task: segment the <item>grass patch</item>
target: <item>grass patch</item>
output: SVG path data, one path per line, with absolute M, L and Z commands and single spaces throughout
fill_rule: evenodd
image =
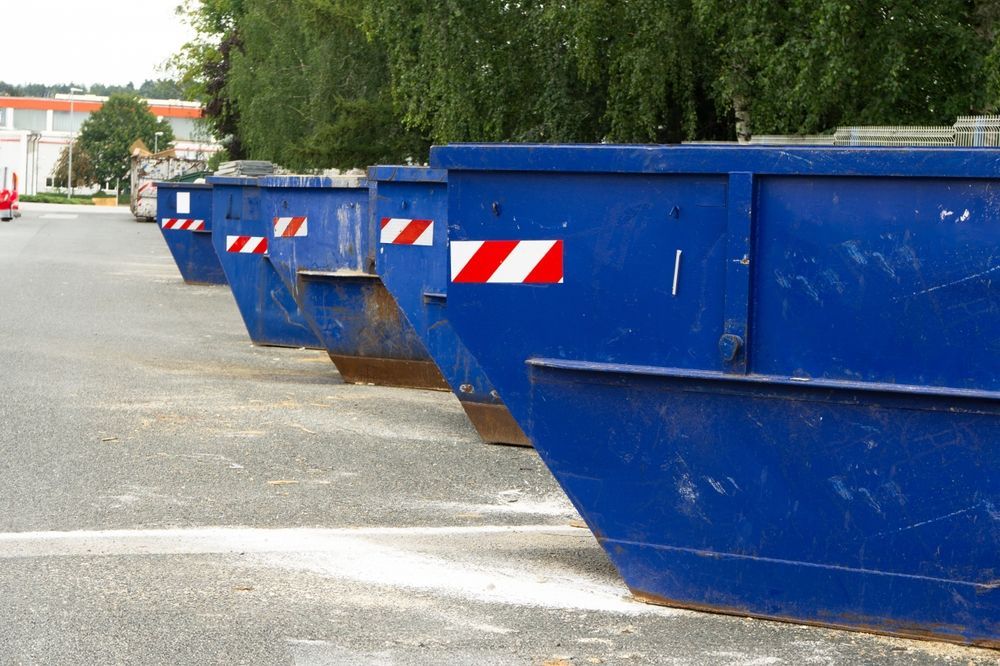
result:
M 41 193 L 34 195 L 19 195 L 19 201 L 27 203 L 69 204 L 93 205 L 92 196 L 75 196 L 69 199 L 64 195 L 56 193 Z

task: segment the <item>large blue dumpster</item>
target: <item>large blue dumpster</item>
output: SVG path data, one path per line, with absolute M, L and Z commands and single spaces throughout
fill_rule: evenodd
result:
M 256 178 L 236 177 L 210 177 L 207 181 L 213 185 L 213 243 L 251 340 L 259 345 L 319 348 L 319 342 L 290 293 L 270 262 L 267 253 L 267 228 L 260 211 L 260 189 Z
M 212 243 L 212 185 L 198 183 L 158 182 L 157 203 L 160 229 L 184 281 L 190 284 L 226 284 L 226 277 Z
M 985 149 L 845 149 L 734 147 L 455 146 L 433 149 L 430 164 L 448 170 L 450 252 L 449 317 L 637 597 L 649 602 L 1000 647 L 1000 151 Z
M 269 222 L 271 259 L 346 382 L 425 388 L 448 389 L 446 384 L 413 330 L 375 272 L 374 229 L 369 213 L 369 193 L 366 179 L 357 177 L 274 176 L 261 179 L 262 213 Z
M 515 421 L 478 363 L 458 338 L 448 321 L 446 304 L 448 276 L 447 225 L 447 180 L 445 171 L 418 167 L 381 166 L 369 168 L 369 183 L 371 214 L 377 229 L 376 271 L 415 331 L 484 441 L 505 444 L 530 445 L 529 441 Z

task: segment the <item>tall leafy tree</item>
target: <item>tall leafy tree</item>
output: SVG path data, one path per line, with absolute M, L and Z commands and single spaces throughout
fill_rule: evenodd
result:
M 173 79 L 160 79 L 144 81 L 137 91 L 140 96 L 149 99 L 179 99 L 183 97 L 184 92 L 179 84 Z
M 204 104 L 205 120 L 212 131 L 226 146 L 227 153 L 235 160 L 245 156 L 239 125 L 240 113 L 236 102 L 227 89 L 233 55 L 241 48 L 239 22 L 244 13 L 244 0 L 184 0 L 177 10 L 195 30 L 196 37 L 184 45 L 170 63 L 185 97 L 199 100 Z
M 586 0 L 578 4 L 573 29 L 577 67 L 590 78 L 598 82 L 605 102 L 605 136 L 580 139 L 625 142 L 671 142 L 715 136 L 728 130 L 727 122 L 716 115 L 711 95 L 711 85 L 718 73 L 719 66 L 701 31 L 690 0 Z
M 134 94 L 118 93 L 111 96 L 101 109 L 91 114 L 81 127 L 77 143 L 81 151 L 87 153 L 93 166 L 94 184 L 116 183 L 120 180 L 127 180 L 130 167 L 130 146 L 139 138 L 148 145 L 153 145 L 156 132 L 164 132 L 159 141 L 160 146 L 167 146 L 175 139 L 171 127 L 165 120 L 157 120 L 144 101 Z
M 407 0 L 370 0 L 366 5 L 365 26 L 370 36 L 386 46 L 392 78 L 393 95 L 407 125 L 428 133 L 435 141 L 568 140 L 601 133 L 604 109 L 599 77 L 582 77 L 573 58 L 573 27 L 579 10 L 571 8 L 571 4 L 486 0 L 475 3 L 453 0 L 424 4 Z
M 955 116 L 983 108 L 985 97 L 984 57 L 990 45 L 977 30 L 981 20 L 975 3 L 966 0 L 799 0 L 694 0 L 697 18 L 713 48 L 720 67 L 713 86 L 719 109 L 734 114 L 756 133 L 812 133 L 847 124 L 934 124 L 954 122 Z
M 74 185 L 90 185 L 99 181 L 95 173 L 93 162 L 88 153 L 77 144 L 73 149 L 72 169 Z M 52 171 L 53 185 L 57 187 L 68 187 L 67 175 L 69 170 L 69 146 L 61 150 Z
M 278 6 L 263 0 L 188 0 L 198 8 L 198 21 L 212 36 L 200 62 L 220 65 L 208 102 L 209 115 L 246 138 L 250 153 L 298 165 L 345 164 L 387 155 L 413 154 L 411 140 L 422 135 L 434 141 L 573 141 L 672 142 L 681 140 L 746 138 L 753 133 L 814 133 L 846 124 L 950 124 L 957 115 L 1000 107 L 1000 3 L 994 0 L 578 0 L 556 3 L 539 0 L 291 0 Z M 359 22 L 368 40 L 359 39 Z
M 366 13 L 368 30 L 387 44 L 393 76 L 393 92 L 408 124 L 429 132 L 435 140 L 662 141 L 696 137 L 700 125 L 713 126 L 717 121 L 704 82 L 710 70 L 704 58 L 710 53 L 696 34 L 690 0 L 581 0 L 571 3 L 550 3 L 537 0 L 484 0 L 476 4 L 450 0 L 431 4 L 400 0 L 370 0 Z
M 373 163 L 423 157 L 429 144 L 418 133 L 405 129 L 394 109 L 390 95 L 388 69 L 382 45 L 368 40 L 360 28 L 360 6 L 356 0 L 288 0 L 277 13 L 269 0 L 244 0 L 243 13 L 237 23 L 241 41 L 240 50 L 233 52 L 226 92 L 240 110 L 239 133 L 250 156 L 274 160 L 291 168 L 364 167 Z

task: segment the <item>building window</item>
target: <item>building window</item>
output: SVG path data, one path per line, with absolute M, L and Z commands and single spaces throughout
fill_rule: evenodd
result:
M 42 110 L 26 109 L 18 109 L 13 118 L 13 123 L 14 129 L 34 131 L 45 131 L 47 122 L 46 111 Z

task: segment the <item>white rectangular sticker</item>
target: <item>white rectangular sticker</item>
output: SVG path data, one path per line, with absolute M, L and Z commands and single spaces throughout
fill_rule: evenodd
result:
M 176 192 L 176 214 L 190 214 L 190 192 Z

